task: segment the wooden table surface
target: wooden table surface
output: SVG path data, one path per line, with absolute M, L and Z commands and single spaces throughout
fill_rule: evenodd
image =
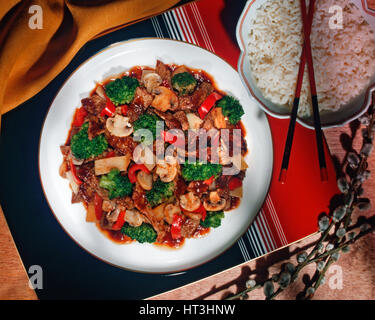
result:
M 245 279 L 250 275 L 261 276 L 268 272 L 276 272 L 278 267 L 289 258 L 290 252 L 294 252 L 298 248 L 302 248 L 315 241 L 315 237 L 310 237 L 288 247 L 230 269 L 221 273 L 169 292 L 151 298 L 155 299 L 219 299 L 226 295 L 228 291 L 234 292 L 243 285 Z M 337 265 L 342 268 L 343 282 L 342 289 L 331 290 L 329 286 L 329 282 L 319 289 L 314 298 L 319 299 L 375 299 L 375 235 L 369 235 L 354 246 L 351 251 L 340 259 Z M 0 208 L 0 249 L 0 299 L 37 299 L 35 292 L 29 288 L 27 275 L 8 228 L 3 213 Z M 340 160 L 344 157 L 346 152 L 341 143 L 349 139 L 343 139 L 345 134 L 351 136 L 352 129 L 348 126 L 344 128 L 325 130 L 325 135 L 332 155 Z M 375 203 L 375 174 L 365 184 L 366 195 Z M 278 298 L 284 299 L 294 299 L 302 284 L 301 278 L 296 284 Z M 370 170 L 375 172 L 375 152 L 370 161 Z M 263 299 L 261 291 L 252 294 L 253 299 Z M 358 129 L 356 137 L 353 142 L 353 146 L 359 148 Z M 307 274 L 312 274 L 314 266 L 307 268 Z

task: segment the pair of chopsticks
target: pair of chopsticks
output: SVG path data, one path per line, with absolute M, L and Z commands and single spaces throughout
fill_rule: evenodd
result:
M 321 179 L 323 182 L 328 180 L 328 176 L 323 144 L 323 140 L 318 103 L 312 54 L 310 38 L 315 4 L 315 0 L 311 0 L 308 13 L 306 13 L 306 5 L 305 0 L 300 0 L 301 4 L 304 38 L 304 43 L 301 55 L 295 95 L 285 147 L 279 179 L 280 183 L 285 183 L 288 169 L 294 133 L 300 99 L 304 73 L 306 62 L 307 62 L 309 76 L 312 104 L 313 110 L 314 124 L 319 160 L 320 171 Z

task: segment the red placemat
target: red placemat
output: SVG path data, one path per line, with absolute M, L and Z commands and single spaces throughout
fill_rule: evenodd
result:
M 326 145 L 325 144 L 329 179 L 328 183 L 321 183 L 314 131 L 304 128 L 297 123 L 290 162 L 287 183 L 283 185 L 278 182 L 278 178 L 289 121 L 276 119 L 268 117 L 273 137 L 274 151 L 274 167 L 273 176 L 269 192 L 264 205 L 247 234 L 251 249 L 259 255 L 270 251 L 300 239 L 309 235 L 317 230 L 317 218 L 320 213 L 328 210 L 330 199 L 338 192 L 334 167 Z M 219 55 L 237 69 L 237 63 L 240 52 L 234 35 L 234 26 L 237 22 L 234 17 L 238 18 L 244 5 L 244 1 L 235 2 L 222 0 L 201 0 L 176 9 L 163 15 L 163 23 L 155 19 L 153 28 L 160 31 L 158 35 L 163 37 L 162 23 L 168 32 L 166 36 L 195 44 L 207 49 Z M 245 242 L 241 238 L 239 245 L 245 259 L 248 255 Z

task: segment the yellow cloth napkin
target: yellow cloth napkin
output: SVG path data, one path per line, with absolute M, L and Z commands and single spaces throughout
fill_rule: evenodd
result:
M 112 28 L 132 23 L 166 10 L 176 4 L 179 0 L 32 0 L 8 0 L 0 2 L 0 116 L 28 99 L 37 93 L 62 71 L 82 46 L 88 41 Z M 40 27 L 42 21 L 42 29 L 35 29 L 35 25 Z M 42 20 L 36 20 L 40 15 L 42 11 Z

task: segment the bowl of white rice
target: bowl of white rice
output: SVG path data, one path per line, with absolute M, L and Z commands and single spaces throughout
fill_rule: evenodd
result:
M 364 0 L 316 0 L 311 36 L 311 42 L 321 121 L 323 129 L 346 124 L 361 116 L 371 104 L 371 96 L 375 89 L 375 11 L 371 11 Z M 237 26 L 237 40 L 242 52 L 238 64 L 239 74 L 250 95 L 258 101 L 261 108 L 273 117 L 282 118 L 289 118 L 293 103 L 303 41 L 302 22 L 300 4 L 300 0 L 251 0 L 246 4 Z M 301 94 L 297 121 L 305 127 L 314 129 L 308 73 L 306 66 Z

